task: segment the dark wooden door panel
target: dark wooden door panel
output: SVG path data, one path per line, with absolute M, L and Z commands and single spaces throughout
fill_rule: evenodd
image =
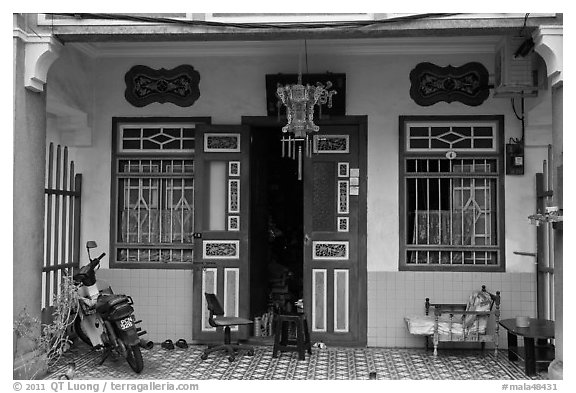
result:
M 193 337 L 196 342 L 217 341 L 217 331 L 208 325 L 208 313 L 204 296 L 205 292 L 216 294 L 228 316 L 249 317 L 249 226 L 249 132 L 246 126 L 205 125 L 197 127 L 195 161 L 195 250 L 193 289 Z M 246 337 L 249 331 L 247 327 L 243 327 L 238 331 L 232 333 Z
M 366 185 L 365 124 L 362 118 L 347 118 L 348 121 L 334 120 L 320 126 L 320 132 L 313 137 L 313 154 L 305 159 L 304 182 L 304 289 L 305 309 L 309 316 L 312 339 L 335 343 L 364 345 L 366 341 L 366 256 L 365 252 L 366 204 Z

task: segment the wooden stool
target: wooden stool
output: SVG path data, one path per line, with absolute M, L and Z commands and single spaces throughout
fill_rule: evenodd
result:
M 305 313 L 299 313 L 297 314 L 280 314 L 275 316 L 274 331 L 275 336 L 274 341 L 273 354 L 273 358 L 278 358 L 278 351 L 294 351 L 299 353 L 299 360 L 305 360 L 305 350 L 310 354 L 312 353 L 311 348 L 310 337 Z M 289 326 L 291 324 L 295 324 L 296 328 L 296 340 L 289 340 L 288 336 Z

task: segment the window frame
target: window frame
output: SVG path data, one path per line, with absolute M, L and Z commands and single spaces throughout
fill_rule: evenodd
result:
M 110 252 L 109 264 L 110 268 L 133 269 L 172 269 L 189 270 L 193 268 L 193 263 L 175 262 L 171 263 L 159 262 L 121 262 L 117 261 L 117 249 L 126 245 L 117 241 L 119 220 L 118 209 L 119 197 L 117 169 L 118 162 L 123 159 L 190 159 L 195 160 L 195 152 L 168 150 L 160 154 L 155 154 L 156 152 L 151 150 L 129 151 L 123 152 L 119 151 L 119 136 L 121 127 L 129 125 L 153 127 L 156 125 L 164 127 L 171 124 L 178 125 L 189 124 L 194 128 L 200 124 L 211 124 L 211 117 L 112 117 L 111 181 L 110 202 Z
M 505 180 L 503 143 L 504 139 L 504 115 L 453 115 L 417 116 L 399 116 L 399 217 L 399 271 L 438 271 L 461 272 L 504 272 L 506 267 L 505 248 Z M 445 158 L 445 154 L 450 149 L 440 150 L 418 149 L 409 153 L 407 145 L 407 127 L 416 123 L 420 123 L 424 126 L 433 126 L 440 123 L 445 124 L 476 123 L 474 122 L 493 123 L 495 130 L 495 145 L 493 150 L 487 149 L 480 149 L 456 150 L 458 158 L 471 159 L 471 158 L 496 160 L 497 175 L 496 180 L 496 198 L 497 252 L 498 263 L 493 265 L 450 264 L 412 264 L 407 262 L 407 235 L 409 230 L 407 216 L 408 211 L 407 179 L 411 178 L 407 174 L 406 162 L 410 158 L 420 158 L 424 159 L 437 158 Z M 475 246 L 470 246 L 470 251 L 474 250 Z M 437 245 L 434 250 L 438 250 Z

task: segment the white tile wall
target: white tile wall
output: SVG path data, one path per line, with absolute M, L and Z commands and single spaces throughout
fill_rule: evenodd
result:
M 423 347 L 424 341 L 423 337 L 410 335 L 405 325 L 404 316 L 416 314 L 423 315 L 425 298 L 429 297 L 433 302 L 452 303 L 465 303 L 473 290 L 480 289 L 484 283 L 490 292 L 501 291 L 501 319 L 513 318 L 519 315 L 534 317 L 536 312 L 535 278 L 533 273 L 457 273 L 435 272 L 368 272 L 368 291 L 367 340 L 369 346 L 394 347 Z M 169 338 L 174 341 L 180 338 L 192 341 L 192 272 L 187 270 L 103 269 L 98 272 L 98 278 L 110 283 L 115 293 L 125 293 L 133 297 L 137 319 L 142 319 L 142 328 L 148 332 L 144 337 L 155 342 L 161 342 Z M 506 348 L 506 331 L 500 330 L 500 347 Z
M 486 285 L 487 290 L 494 293 L 498 290 L 501 292 L 501 319 L 513 318 L 519 315 L 535 317 L 536 311 L 535 277 L 533 273 L 460 273 L 438 272 L 368 272 L 368 329 L 367 336 L 368 346 L 395 347 L 424 347 L 424 337 L 410 335 L 403 320 L 406 315 L 424 315 L 424 298 L 429 297 L 431 302 L 448 303 L 466 303 L 472 291 L 481 289 L 481 285 Z M 500 328 L 499 347 L 506 348 L 506 332 Z
M 187 270 L 110 269 L 98 270 L 97 277 L 108 282 L 112 287 L 115 293 L 124 293 L 133 297 L 136 318 L 144 321 L 139 325 L 148 333 L 142 337 L 155 342 L 162 342 L 167 339 L 177 340 L 182 338 L 190 342 L 192 338 L 192 272 Z

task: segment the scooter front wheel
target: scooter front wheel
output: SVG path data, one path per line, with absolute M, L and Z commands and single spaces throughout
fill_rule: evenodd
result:
M 131 346 L 126 346 L 126 359 L 131 368 L 137 373 L 140 373 L 143 369 L 144 366 L 141 351 L 139 345 L 135 345 Z

